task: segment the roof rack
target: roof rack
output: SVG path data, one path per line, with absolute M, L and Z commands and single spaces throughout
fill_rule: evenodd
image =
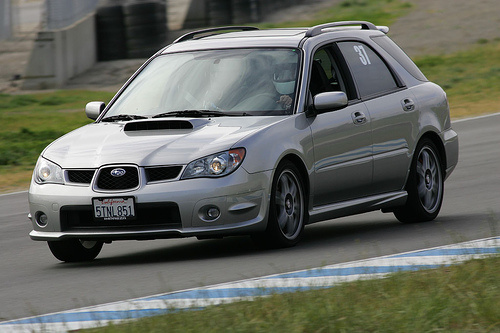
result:
M 305 36 L 307 37 L 311 37 L 319 35 L 323 33 L 323 29 L 330 28 L 345 26 L 360 25 L 362 30 L 380 30 L 373 23 L 365 21 L 341 21 L 337 22 L 333 22 L 319 25 L 317 25 L 308 29 Z
M 204 29 L 196 31 L 191 32 L 183 35 L 175 40 L 173 43 L 176 43 L 188 40 L 194 39 L 198 35 L 204 34 L 206 35 L 210 33 L 220 32 L 225 31 L 229 32 L 234 31 L 244 31 L 259 30 L 259 28 L 251 26 L 227 26 L 225 27 L 220 27 Z

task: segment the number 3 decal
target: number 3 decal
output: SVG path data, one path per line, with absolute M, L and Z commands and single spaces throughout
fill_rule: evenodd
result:
M 359 56 L 361 63 L 366 66 L 371 64 L 370 60 L 363 46 L 361 45 L 355 45 L 354 48 L 355 52 L 357 52 Z

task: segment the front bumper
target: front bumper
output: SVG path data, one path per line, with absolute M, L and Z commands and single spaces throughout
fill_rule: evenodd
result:
M 29 236 L 34 240 L 51 241 L 71 238 L 88 239 L 99 239 L 107 241 L 126 239 L 149 239 L 197 236 L 204 237 L 240 234 L 249 234 L 265 230 L 266 226 L 269 198 L 271 171 L 249 174 L 241 167 L 232 174 L 219 178 L 203 178 L 172 181 L 142 185 L 136 190 L 125 192 L 95 192 L 91 186 L 84 186 L 49 184 L 40 185 L 32 182 L 29 192 L 29 206 L 33 229 Z M 121 225 L 119 221 L 102 225 L 93 220 L 92 198 L 112 197 L 125 197 L 134 197 L 136 205 L 142 212 L 142 218 L 131 224 Z M 218 207 L 221 216 L 212 221 L 207 221 L 202 214 L 209 207 Z M 37 219 L 41 212 L 47 216 L 47 223 L 43 226 Z

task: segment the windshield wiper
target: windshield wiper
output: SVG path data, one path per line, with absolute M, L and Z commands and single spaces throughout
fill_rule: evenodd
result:
M 148 119 L 148 117 L 144 116 L 137 115 L 119 114 L 120 115 L 116 115 L 104 118 L 100 121 L 105 122 L 123 121 L 127 121 L 139 119 Z
M 214 117 L 229 116 L 234 116 L 234 114 L 229 114 L 224 112 L 212 110 L 185 110 L 181 111 L 172 111 L 158 114 L 152 117 L 152 118 L 156 118 L 171 117 L 171 116 L 178 117 L 202 117 L 206 116 L 210 117 L 210 116 Z

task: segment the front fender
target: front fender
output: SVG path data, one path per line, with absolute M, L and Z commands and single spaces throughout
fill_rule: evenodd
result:
M 271 170 L 275 169 L 284 156 L 291 154 L 295 155 L 301 159 L 308 170 L 312 170 L 314 161 L 313 150 L 313 145 L 309 121 L 303 112 L 289 117 L 280 122 L 276 123 L 246 137 L 237 142 L 234 147 L 246 147 L 246 155 L 242 166 L 248 173 L 253 173 Z

